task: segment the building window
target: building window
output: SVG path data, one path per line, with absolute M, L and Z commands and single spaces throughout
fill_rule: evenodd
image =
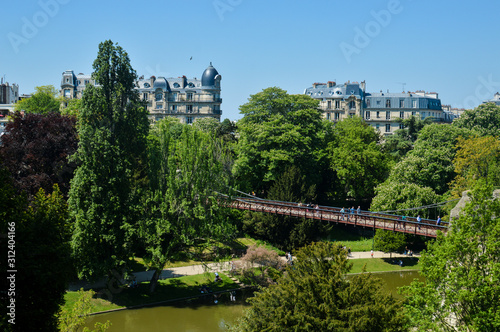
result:
M 391 112 L 390 111 L 386 111 L 386 120 L 390 120 L 391 118 Z
M 404 126 L 401 122 L 399 125 L 399 129 L 404 129 Z
M 349 113 L 350 118 L 352 118 L 356 115 L 354 113 Z
M 327 113 L 326 116 L 327 114 L 327 120 L 330 120 L 331 118 L 331 113 Z
M 148 98 L 148 93 L 143 93 L 143 100 L 147 100 Z
M 85 80 L 84 83 L 85 85 L 89 84 L 89 80 Z
M 390 132 L 391 126 L 390 124 L 386 124 L 385 127 L 385 131 L 386 133 Z
M 193 111 L 193 105 L 186 105 L 186 109 L 188 113 L 192 113 Z
M 400 103 L 399 107 L 402 108 L 404 108 L 404 99 L 400 99 Z
M 349 107 L 351 110 L 355 110 L 356 108 L 356 106 L 355 101 L 350 101 L 349 103 Z
M 156 109 L 163 109 L 163 104 L 161 103 L 157 103 L 156 105 Z
M 340 113 L 339 112 L 335 112 L 335 116 L 334 120 L 337 121 L 338 121 L 340 117 Z
M 64 96 L 67 98 L 71 97 L 70 96 L 70 90 L 69 89 L 65 89 L 64 92 Z
M 173 101 L 177 101 L 178 95 L 175 91 L 173 94 L 172 92 L 172 97 Z
M 367 107 L 369 108 L 370 106 L 370 99 L 367 99 L 366 102 Z
M 399 116 L 402 120 L 404 117 L 404 111 L 400 111 L 400 114 Z
M 377 111 L 376 114 L 376 118 L 380 118 L 380 111 Z
M 193 93 L 187 93 L 186 96 L 187 101 L 192 101 L 193 99 Z
M 376 130 L 379 131 L 380 131 L 379 125 L 380 126 L 377 122 L 376 126 Z
M 161 101 L 163 96 L 162 97 L 162 93 L 157 93 L 156 95 L 156 99 L 154 100 L 158 101 Z
M 414 111 L 412 111 L 412 116 L 415 116 L 416 114 L 416 112 Z
M 171 110 L 174 112 L 178 111 L 177 110 L 177 105 L 172 105 Z
M 341 101 L 337 100 L 335 102 L 335 109 L 340 109 L 340 102 Z
M 193 117 L 191 116 L 187 116 L 186 119 L 186 123 L 188 124 L 192 124 L 193 122 Z
M 370 111 L 366 111 L 365 114 L 365 118 L 366 120 L 370 120 Z
M 327 104 L 327 109 L 331 109 L 332 104 L 330 99 L 329 101 L 328 99 Z
M 386 108 L 390 108 L 391 106 L 391 100 L 390 99 L 386 99 Z
M 413 100 L 413 108 L 417 108 L 417 100 Z

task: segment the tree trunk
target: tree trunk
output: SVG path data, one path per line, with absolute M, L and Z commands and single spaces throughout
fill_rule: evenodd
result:
M 150 281 L 150 290 L 149 288 L 150 293 L 152 293 L 154 292 L 156 287 L 158 283 L 159 278 L 162 271 L 161 267 L 160 269 L 155 269 L 155 271 Z

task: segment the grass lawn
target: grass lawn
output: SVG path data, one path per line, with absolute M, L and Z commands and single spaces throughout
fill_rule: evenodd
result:
M 345 229 L 345 227 L 339 226 L 335 226 L 330 232 L 326 240 L 327 241 L 337 242 L 344 246 L 351 249 L 351 251 L 369 251 L 372 249 L 373 237 L 366 237 L 356 234 L 352 230 L 351 232 Z
M 353 263 L 353 267 L 350 273 L 361 273 L 364 265 L 366 264 L 366 272 L 381 272 L 398 271 L 411 269 L 414 270 L 421 270 L 421 265 L 418 259 L 413 257 L 404 257 L 404 258 L 391 259 L 387 258 L 378 258 L 356 259 L 352 259 L 349 261 Z M 402 267 L 398 265 L 390 262 L 395 260 L 399 261 L 400 259 L 404 262 Z
M 102 295 L 96 294 L 92 300 L 92 308 L 91 312 L 95 312 L 147 304 L 176 299 L 201 295 L 200 288 L 203 285 L 207 285 L 214 292 L 236 288 L 239 286 L 223 273 L 218 273 L 224 282 L 213 283 L 214 273 L 208 275 L 206 274 L 160 280 L 153 295 L 149 293 L 149 282 L 140 283 L 137 288 L 131 288 L 127 287 L 121 288 L 119 292 L 112 294 L 111 298 L 105 294 Z M 69 309 L 76 301 L 78 296 L 77 292 L 67 292 L 65 295 L 65 307 Z

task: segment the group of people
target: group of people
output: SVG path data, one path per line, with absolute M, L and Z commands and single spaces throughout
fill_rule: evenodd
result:
M 343 221 L 346 214 L 347 212 L 347 220 L 349 220 L 350 216 L 355 214 L 354 213 L 356 212 L 357 215 L 359 215 L 361 214 L 361 210 L 359 205 L 357 209 L 355 209 L 353 205 L 350 209 L 348 208 L 346 209 L 345 210 L 343 206 L 340 211 L 342 218 Z

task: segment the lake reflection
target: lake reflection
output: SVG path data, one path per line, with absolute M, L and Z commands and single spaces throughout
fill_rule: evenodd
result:
M 223 294 L 217 298 L 215 303 L 213 295 L 208 296 L 200 300 L 178 303 L 173 305 L 131 310 L 124 310 L 106 314 L 102 314 L 90 317 L 87 321 L 87 327 L 91 328 L 96 321 L 102 322 L 111 321 L 112 325 L 108 331 L 112 332 L 147 331 L 204 332 L 214 332 L 225 331 L 226 324 L 233 324 L 237 318 L 242 316 L 244 309 L 249 306 L 245 304 L 246 294 L 237 291 L 236 301 L 230 301 L 229 293 Z M 386 289 L 396 296 L 398 287 L 408 285 L 416 278 L 424 280 L 417 271 L 408 271 L 404 272 L 395 272 L 373 273 L 378 277 L 384 280 Z

